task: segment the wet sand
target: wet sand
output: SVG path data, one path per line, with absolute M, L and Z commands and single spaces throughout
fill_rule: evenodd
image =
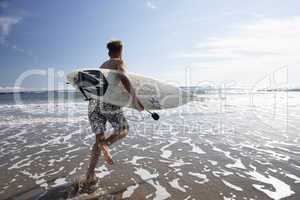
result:
M 106 165 L 101 157 L 97 170 L 97 175 L 100 179 L 100 186 L 106 195 L 100 195 L 97 199 L 112 199 L 108 194 L 118 199 L 184 199 L 188 200 L 197 199 L 209 200 L 248 199 L 299 199 L 300 193 L 300 139 L 299 135 L 300 123 L 300 110 L 298 106 L 291 111 L 288 125 L 282 110 L 274 117 L 273 110 L 268 110 L 266 106 L 252 108 L 236 101 L 224 102 L 217 100 L 211 100 L 206 102 L 191 104 L 181 108 L 160 112 L 161 118 L 160 122 L 155 122 L 145 115 L 141 116 L 128 110 L 126 112 L 130 125 L 130 133 L 128 137 L 112 147 L 112 153 L 115 164 L 111 166 Z M 0 130 L 1 157 L 0 162 L 1 177 L 0 188 L 0 199 L 30 199 L 39 193 L 54 187 L 77 179 L 85 174 L 89 159 L 90 148 L 94 139 L 87 121 L 85 104 L 72 105 L 67 108 L 58 108 L 61 112 L 45 112 L 43 106 L 33 104 L 21 109 L 11 106 L 2 106 Z M 66 113 L 75 108 L 71 106 L 76 106 L 76 112 L 67 118 Z

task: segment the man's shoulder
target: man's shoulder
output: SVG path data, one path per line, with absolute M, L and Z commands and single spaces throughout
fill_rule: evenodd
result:
M 116 59 L 112 58 L 114 59 L 110 59 L 104 62 L 100 67 L 101 68 L 109 69 L 120 70 L 122 71 L 125 70 L 126 66 L 125 68 L 125 64 L 123 60 L 121 59 Z

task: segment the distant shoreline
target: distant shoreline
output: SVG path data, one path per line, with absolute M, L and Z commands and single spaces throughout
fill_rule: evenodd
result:
M 265 89 L 259 90 L 257 91 L 271 92 L 300 92 L 300 89 L 296 88 L 298 89 Z
M 0 91 L 0 94 L 13 94 L 17 93 L 15 94 L 22 93 L 41 93 L 56 92 L 78 92 L 75 90 L 45 90 L 37 91 L 39 90 L 35 90 L 31 91 Z
M 55 93 L 62 92 L 73 92 L 77 93 L 79 91 L 73 90 L 45 90 L 37 91 L 39 90 L 27 91 L 0 91 L 0 95 L 9 94 L 16 94 L 33 93 L 47 93 L 51 92 Z M 230 90 L 235 91 L 242 90 L 247 91 L 247 89 L 241 89 L 223 88 L 206 88 L 208 89 L 200 88 L 190 87 L 191 90 L 200 90 L 204 93 L 212 91 L 226 91 Z M 300 92 L 300 88 L 296 88 L 292 89 L 262 89 L 256 91 L 258 92 Z M 189 89 L 186 87 L 181 87 L 181 88 L 185 89 Z

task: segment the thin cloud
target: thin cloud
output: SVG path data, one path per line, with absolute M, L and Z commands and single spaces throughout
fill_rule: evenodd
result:
M 223 34 L 226 36 L 214 37 L 208 38 L 202 41 L 196 42 L 194 48 L 191 50 L 180 53 L 174 56 L 179 60 L 183 59 L 187 65 L 192 65 L 194 74 L 198 74 L 210 80 L 236 80 L 243 83 L 252 83 L 267 74 L 270 74 L 278 68 L 284 66 L 288 66 L 291 73 L 290 79 L 293 81 L 294 74 L 300 73 L 299 67 L 300 63 L 300 59 L 299 55 L 300 49 L 300 16 L 294 16 L 277 19 L 257 19 L 256 22 L 246 25 L 241 25 L 233 28 L 228 32 Z M 211 68 L 211 71 L 204 71 L 201 67 Z
M 34 56 L 32 52 L 19 47 L 19 46 L 15 44 L 11 44 L 8 40 L 9 36 L 13 29 L 13 27 L 20 23 L 22 23 L 21 22 L 23 18 L 22 16 L 0 16 L 0 45 L 5 46 L 3 47 L 9 48 L 15 51 L 26 55 L 33 58 L 36 63 L 38 59 L 36 56 Z
M 151 9 L 157 9 L 157 7 L 153 2 L 149 1 L 147 1 L 147 7 L 149 7 Z
M 13 26 L 19 23 L 22 19 L 21 17 L 7 16 L 0 16 L 0 44 L 4 45 L 5 43 L 6 45 L 6 40 L 9 35 L 11 31 Z
M 24 16 L 29 14 L 24 10 L 20 9 L 12 9 L 9 1 L 7 0 L 0 0 L 0 8 L 4 11 L 0 17 L 0 45 L 13 50 L 13 51 L 21 53 L 31 57 L 35 60 L 36 63 L 37 59 L 30 51 L 29 51 L 19 47 L 17 44 L 10 43 L 9 41 L 9 37 L 11 33 L 16 25 L 21 23 L 23 19 Z
M 300 51 L 300 29 L 300 16 L 298 17 L 294 17 L 283 19 L 267 19 L 261 20 L 253 24 L 240 26 L 233 31 L 236 33 L 231 36 L 227 37 L 208 38 L 206 41 L 198 42 L 194 51 L 182 54 L 182 57 L 201 58 L 205 57 L 214 59 L 221 58 L 232 58 L 239 59 L 263 57 L 273 59 L 275 56 L 278 61 L 280 57 L 283 60 L 294 58 L 294 60 L 298 58 L 297 52 Z

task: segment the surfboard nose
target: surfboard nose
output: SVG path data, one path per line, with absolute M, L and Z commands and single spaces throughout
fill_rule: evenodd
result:
M 67 79 L 68 83 L 69 83 L 74 86 L 76 82 L 78 76 L 78 72 L 76 71 L 74 72 L 72 72 L 67 75 Z

